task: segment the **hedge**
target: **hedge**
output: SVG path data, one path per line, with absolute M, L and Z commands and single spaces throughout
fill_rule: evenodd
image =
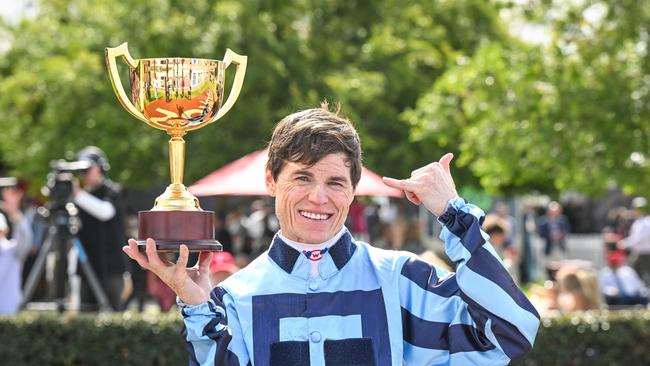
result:
M 182 321 L 177 313 L 161 314 L 141 314 L 126 312 L 111 314 L 84 314 L 80 315 L 49 313 L 23 313 L 16 316 L 0 318 L 0 365 L 49 366 L 98 366 L 129 365 L 148 366 L 187 365 L 187 355 L 181 337 Z
M 41 313 L 25 313 L 12 317 L 0 317 L 0 365 L 50 366 L 159 365 L 187 365 L 187 358 L 180 334 L 182 323 L 177 313 L 163 314 L 139 314 L 126 312 L 118 314 L 80 315 Z M 591 313 L 544 319 L 533 351 L 514 364 L 530 366 L 543 365 L 612 365 L 650 365 L 650 311 L 626 311 Z
M 533 350 L 522 359 L 512 364 L 517 366 L 558 365 L 612 366 L 623 365 L 629 366 L 644 365 L 650 365 L 650 310 L 621 310 L 617 311 L 587 312 L 584 313 L 543 319 L 535 343 Z

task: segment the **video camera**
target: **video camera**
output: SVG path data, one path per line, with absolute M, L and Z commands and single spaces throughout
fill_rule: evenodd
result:
M 69 202 L 73 192 L 73 182 L 75 178 L 75 174 L 82 173 L 89 169 L 92 164 L 88 161 L 75 161 L 69 162 L 61 159 L 50 162 L 51 172 L 48 174 L 46 186 L 42 188 L 42 192 L 49 200 L 48 204 L 50 210 L 62 208 Z
M 15 177 L 0 177 L 0 189 L 5 188 L 17 187 L 18 181 Z

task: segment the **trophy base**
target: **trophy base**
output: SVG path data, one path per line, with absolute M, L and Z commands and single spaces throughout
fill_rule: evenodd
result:
M 189 250 L 193 252 L 206 251 L 222 251 L 222 245 L 214 239 L 214 213 L 211 211 L 140 211 L 138 214 L 139 225 L 138 242 L 138 246 L 141 252 L 145 249 L 146 238 L 151 238 L 155 240 L 157 251 L 166 252 L 178 252 L 181 244 L 187 245 Z
M 215 240 L 183 240 L 185 241 L 177 240 L 156 240 L 156 251 L 161 252 L 178 252 L 181 244 L 183 244 L 187 246 L 190 252 L 200 252 L 204 251 L 209 252 L 219 252 L 223 250 L 221 244 Z M 138 240 L 137 242 L 139 251 L 143 253 L 146 249 L 146 240 Z

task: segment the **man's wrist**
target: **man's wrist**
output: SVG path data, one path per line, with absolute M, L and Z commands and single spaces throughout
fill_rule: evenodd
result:
M 459 196 L 457 196 L 448 200 L 446 204 L 445 208 L 441 215 L 438 216 L 437 219 L 442 225 L 446 225 L 447 223 L 451 222 L 452 218 L 456 215 L 459 209 L 466 204 L 465 200 Z
M 182 299 L 178 296 L 176 298 L 176 302 L 178 306 L 191 307 L 195 306 L 199 306 L 208 302 L 209 302 L 209 298 L 202 301 L 196 301 L 198 302 L 191 301 L 187 302 Z
M 204 302 L 196 304 L 190 304 L 186 303 L 177 296 L 176 301 L 179 308 L 181 315 L 185 318 L 189 316 L 197 315 L 210 316 L 213 314 L 218 313 L 217 306 L 213 301 L 209 299 Z
M 454 201 L 460 197 L 458 196 L 456 196 L 449 199 L 448 199 L 443 208 L 438 214 L 434 213 L 434 215 L 438 218 L 439 218 L 446 214 L 451 206 L 453 201 Z

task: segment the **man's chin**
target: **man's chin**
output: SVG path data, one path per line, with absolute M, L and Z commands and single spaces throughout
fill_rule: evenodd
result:
M 332 235 L 330 235 L 327 233 L 321 233 L 317 234 L 311 233 L 309 234 L 304 236 L 305 243 L 308 244 L 320 244 L 325 242 L 329 239 L 330 239 Z

